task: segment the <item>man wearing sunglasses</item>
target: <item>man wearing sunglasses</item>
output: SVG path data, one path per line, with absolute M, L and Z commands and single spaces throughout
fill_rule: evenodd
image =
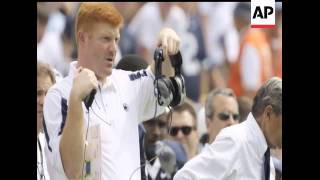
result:
M 180 143 L 170 140 L 164 140 L 168 135 L 167 131 L 168 129 L 167 122 L 167 118 L 168 114 L 165 113 L 157 117 L 144 122 L 143 123 L 145 130 L 144 147 L 146 159 L 149 161 L 146 163 L 147 179 L 154 180 L 168 180 L 173 178 L 173 176 L 177 169 L 181 168 L 187 160 L 187 156 L 183 147 Z
M 257 180 L 275 180 L 275 171 L 272 159 L 270 157 L 270 148 L 278 147 L 282 149 L 282 79 L 275 77 L 267 81 L 258 91 L 254 99 L 252 110 L 245 121 L 239 124 L 225 128 L 218 134 L 213 143 L 205 147 L 200 154 L 185 164 L 184 167 L 177 172 L 174 178 L 178 180 L 210 179 L 229 180 L 234 179 Z
M 170 132 L 171 139 L 175 140 L 181 143 L 183 146 L 187 154 L 188 158 L 189 159 L 190 159 L 195 156 L 198 152 L 198 134 L 196 130 L 197 129 L 196 124 L 197 126 L 196 114 L 194 109 L 189 103 L 185 102 L 184 103 L 180 105 L 173 108 L 172 111 L 172 124 Z M 170 116 L 168 116 L 168 123 L 170 120 Z
M 209 94 L 206 101 L 205 108 L 206 122 L 208 133 L 208 138 L 207 143 L 212 143 L 221 129 L 239 123 L 240 116 L 239 113 L 239 109 L 237 101 L 234 93 L 232 89 L 226 88 L 217 88 L 212 91 Z

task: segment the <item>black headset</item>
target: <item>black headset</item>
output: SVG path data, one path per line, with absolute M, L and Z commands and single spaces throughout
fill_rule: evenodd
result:
M 178 106 L 179 105 L 183 102 L 186 95 L 185 84 L 184 78 L 183 77 L 181 73 L 182 57 L 180 51 L 175 55 L 171 56 L 169 56 L 171 63 L 172 67 L 174 67 L 175 75 L 176 76 L 170 77 L 168 78 L 163 75 L 162 74 L 162 61 L 164 61 L 163 52 L 162 48 L 157 48 L 154 53 L 155 67 L 155 78 L 154 82 L 155 90 L 155 95 L 157 96 L 158 104 L 162 106 L 166 106 L 170 105 L 172 107 Z

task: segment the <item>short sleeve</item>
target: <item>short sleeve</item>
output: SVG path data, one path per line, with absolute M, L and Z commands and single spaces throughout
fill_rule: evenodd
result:
M 48 171 L 50 175 L 51 179 L 57 179 L 61 180 L 68 179 L 64 171 L 60 154 L 59 146 L 60 142 L 61 135 L 65 121 L 67 103 L 66 99 L 63 98 L 58 91 L 54 89 L 50 89 L 45 97 L 43 110 L 44 112 L 44 121 L 43 123 L 44 127 L 45 137 L 47 144 L 45 151 L 46 154 Z
M 153 73 L 152 72 L 150 67 L 147 67 L 149 68 L 140 71 L 143 77 L 144 74 L 146 77 L 139 78 L 139 81 L 137 81 L 137 94 L 138 98 L 137 98 L 140 109 L 139 116 L 139 120 L 140 122 L 148 120 L 161 114 L 165 112 L 165 106 L 161 106 L 157 103 L 157 99 L 154 92 L 154 80 L 155 78 Z

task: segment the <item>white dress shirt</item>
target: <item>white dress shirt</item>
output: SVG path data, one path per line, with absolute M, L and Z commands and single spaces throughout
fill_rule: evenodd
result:
M 86 151 L 86 160 L 90 159 L 90 175 L 85 179 L 120 180 L 133 180 L 140 179 L 140 156 L 139 147 L 138 124 L 144 120 L 153 118 L 155 111 L 156 99 L 154 95 L 153 74 L 150 68 L 134 72 L 113 69 L 111 75 L 107 77 L 106 83 L 99 89 L 98 89 L 91 107 L 88 113 L 83 103 L 85 125 L 87 126 L 89 114 L 90 121 L 88 135 L 88 145 Z M 68 179 L 64 171 L 60 154 L 59 145 L 62 131 L 65 123 L 69 96 L 73 81 L 73 76 L 77 62 L 71 62 L 69 75 L 65 78 L 51 87 L 46 95 L 44 103 L 44 129 L 47 136 L 48 147 L 45 150 L 47 157 L 48 167 L 48 171 L 52 180 L 63 180 Z M 164 107 L 157 105 L 157 115 L 164 113 Z
M 251 113 L 247 116 L 247 120 L 237 125 L 235 125 L 222 129 L 212 144 L 205 146 L 201 153 L 187 162 L 175 175 L 174 180 L 264 180 L 264 154 L 267 149 L 267 145 L 266 140 L 259 126 Z M 275 180 L 275 168 L 270 157 L 270 180 Z

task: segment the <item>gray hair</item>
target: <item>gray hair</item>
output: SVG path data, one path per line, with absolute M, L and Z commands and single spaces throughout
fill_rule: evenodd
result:
M 255 97 L 254 98 L 252 109 L 252 113 L 255 118 L 259 117 L 263 113 L 265 108 L 269 105 L 271 105 L 276 115 L 282 114 L 282 81 L 281 79 L 277 77 L 272 77 L 274 78 L 269 79 L 258 91 Z
M 229 88 L 217 88 L 213 90 L 209 93 L 209 94 L 206 100 L 205 107 L 205 114 L 207 118 L 211 119 L 213 117 L 214 113 L 214 106 L 213 108 L 214 97 L 218 95 L 221 95 L 229 97 L 234 97 L 236 101 L 236 97 L 235 94 L 233 90 Z

